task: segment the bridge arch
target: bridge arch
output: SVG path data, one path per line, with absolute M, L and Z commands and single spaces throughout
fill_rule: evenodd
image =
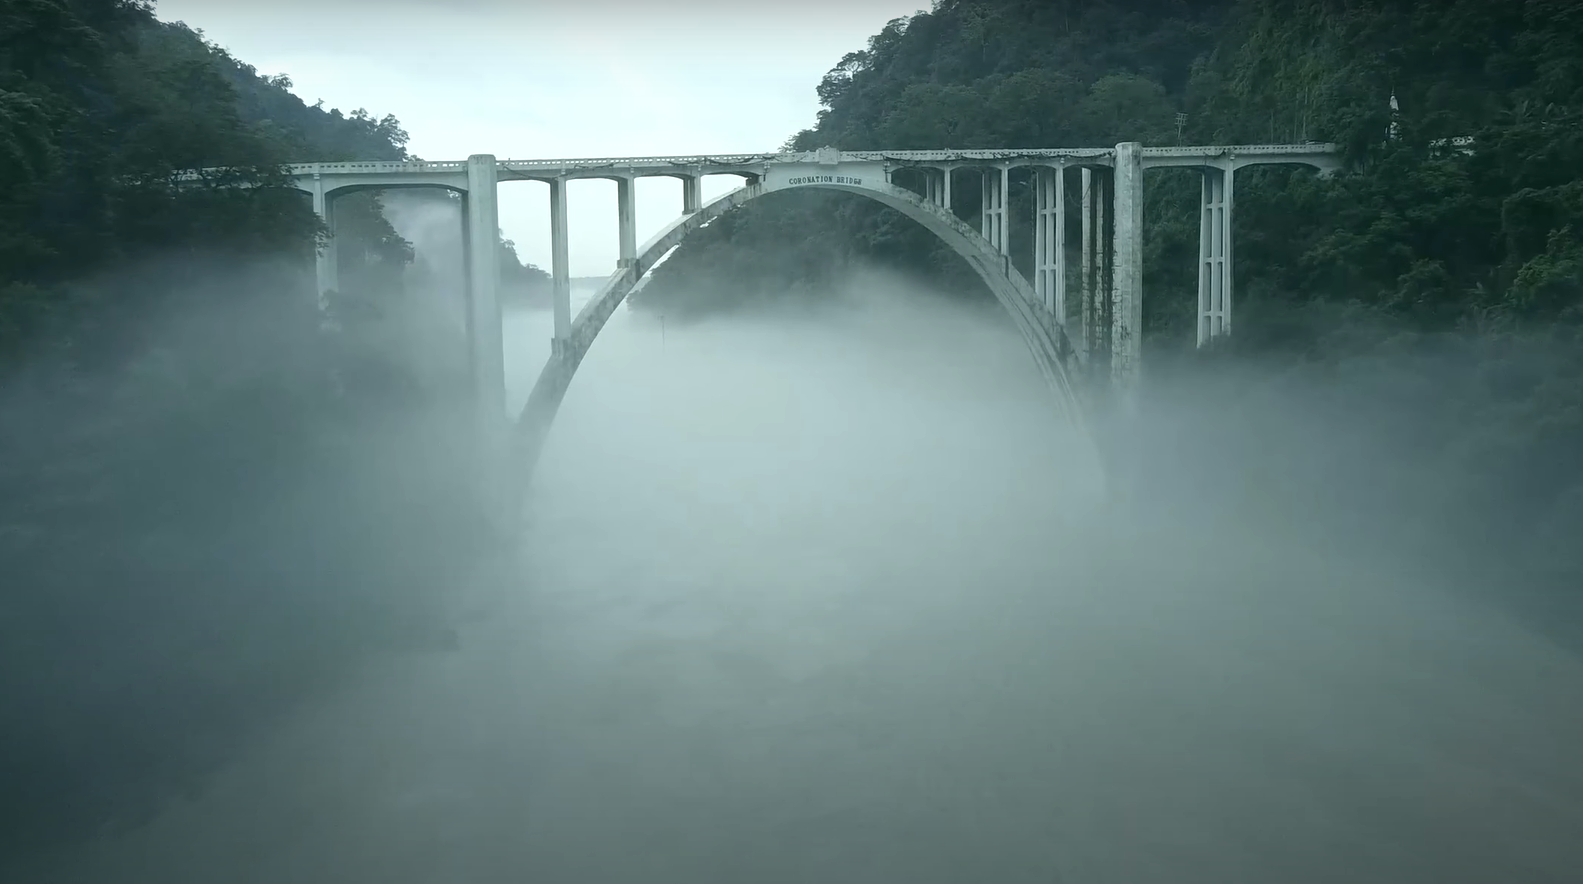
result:
M 694 232 L 728 211 L 771 193 L 810 187 L 856 194 L 896 210 L 922 225 L 968 262 L 1016 324 L 1059 410 L 1093 447 L 1081 400 L 1063 359 L 1072 350 L 1061 328 L 1043 321 L 1033 306 L 1037 299 L 1032 287 L 993 244 L 951 212 L 909 190 L 882 182 L 788 184 L 800 179 L 769 179 L 735 189 L 672 223 L 639 248 L 635 260 L 612 274 L 572 321 L 567 335 L 554 339 L 552 350 L 516 421 L 513 444 L 517 474 L 525 484 L 530 479 L 558 409 L 584 356 L 613 312 L 667 254 Z

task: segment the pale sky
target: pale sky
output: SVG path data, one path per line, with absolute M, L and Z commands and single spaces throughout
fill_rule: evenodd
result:
M 565 158 L 774 151 L 794 132 L 813 125 L 818 108 L 815 86 L 846 52 L 860 49 L 888 20 L 927 8 L 929 0 L 801 0 L 797 2 L 694 0 L 642 3 L 602 0 L 549 4 L 533 0 L 157 0 L 157 15 L 186 23 L 264 74 L 288 74 L 301 98 L 347 111 L 362 107 L 377 117 L 394 113 L 412 137 L 408 150 L 427 160 L 450 160 L 487 152 L 502 158 Z M 617 253 L 615 184 L 607 181 L 573 181 L 568 186 L 572 276 L 597 276 L 613 271 Z M 523 259 L 549 269 L 548 187 L 538 182 L 503 183 L 499 211 L 504 234 L 516 241 Z M 642 179 L 637 186 L 639 243 L 680 214 L 682 185 L 673 179 Z M 723 176 L 704 180 L 705 199 L 737 186 L 739 179 Z

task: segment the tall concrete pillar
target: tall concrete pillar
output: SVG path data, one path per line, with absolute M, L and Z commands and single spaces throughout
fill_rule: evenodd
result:
M 688 176 L 683 178 L 683 214 L 692 214 L 698 212 L 702 206 L 701 176 Z
M 466 309 L 470 368 L 473 382 L 476 455 L 470 464 L 478 499 L 493 529 L 504 537 L 514 530 L 518 508 L 512 491 L 517 485 L 503 480 L 511 466 L 509 457 L 510 425 L 506 412 L 502 322 L 499 299 L 500 275 L 500 236 L 497 196 L 497 164 L 494 155 L 471 155 L 467 162 L 467 187 L 463 208 L 464 265 L 466 273 Z
M 467 162 L 468 189 L 465 204 L 465 232 L 467 280 L 467 325 L 473 384 L 482 419 L 491 424 L 490 432 L 498 431 L 492 425 L 505 419 L 503 336 L 499 298 L 500 268 L 496 158 L 492 155 L 472 155 Z
M 617 178 L 619 245 L 618 268 L 625 268 L 634 265 L 637 254 L 635 207 L 635 179 L 628 177 Z
M 1009 216 L 1007 208 L 1010 191 L 1010 168 L 1007 166 L 1000 169 L 998 191 L 999 203 L 997 216 L 999 224 L 998 239 L 1001 255 L 1010 257 L 1010 235 L 1008 227 Z
M 1094 177 L 1092 169 L 1085 167 L 1080 170 L 1080 265 L 1079 284 L 1080 306 L 1080 354 L 1087 364 L 1095 354 L 1095 325 L 1097 318 L 1094 311 L 1093 284 L 1094 249 L 1093 234 L 1093 190 Z
M 550 181 L 550 200 L 552 253 L 551 257 L 552 269 L 553 327 L 554 346 L 558 349 L 561 343 L 569 336 L 571 319 L 570 308 L 569 241 L 567 217 L 566 178 L 556 178 Z
M 937 206 L 943 205 L 943 187 L 941 170 L 927 167 L 924 171 L 925 175 L 925 197 L 928 202 Z
M 1205 167 L 1203 180 L 1201 222 L 1197 344 L 1201 347 L 1230 331 L 1233 275 L 1232 252 L 1232 212 L 1234 169 L 1228 159 L 1224 168 Z
M 989 240 L 1003 256 L 1009 254 L 1008 239 L 1005 226 L 1006 216 L 1005 207 L 1006 193 L 1008 188 L 1009 168 L 982 169 L 981 232 L 985 239 Z
M 1142 284 L 1143 264 L 1143 186 L 1142 145 L 1136 141 L 1116 145 L 1113 187 L 1114 221 L 1112 271 L 1110 372 L 1113 384 L 1121 396 L 1123 405 L 1130 404 L 1130 393 L 1138 378 L 1141 367 Z
M 1082 351 L 1090 366 L 1103 366 L 1107 360 L 1109 343 L 1110 305 L 1110 240 L 1106 223 L 1107 185 L 1107 171 L 1084 168 L 1081 172 L 1081 229 L 1082 249 L 1080 283 L 1081 295 Z
M 1234 210 L 1234 159 L 1228 157 L 1224 183 L 1223 208 L 1223 258 L 1224 266 L 1222 334 L 1231 334 L 1233 311 L 1234 265 L 1235 240 L 1233 234 Z
M 949 213 L 954 215 L 952 197 L 952 183 L 954 167 L 949 165 L 942 168 L 941 191 L 942 207 Z
M 1044 306 L 1053 316 L 1057 324 L 1064 326 L 1066 322 L 1066 265 L 1065 170 L 1063 166 L 1055 168 L 1040 167 L 1035 170 L 1035 261 L 1035 290 Z
M 316 173 L 312 192 L 313 206 L 315 212 L 328 229 L 329 236 L 323 248 L 317 252 L 315 264 L 316 276 L 316 293 L 321 329 L 328 330 L 336 327 L 331 301 L 332 294 L 338 290 L 338 249 L 335 234 L 334 199 L 332 194 L 326 192 L 326 184 L 320 175 Z
M 992 177 L 992 170 L 986 169 L 981 169 L 981 196 L 980 217 L 981 235 L 994 244 L 994 223 L 995 191 L 998 185 L 998 176 Z

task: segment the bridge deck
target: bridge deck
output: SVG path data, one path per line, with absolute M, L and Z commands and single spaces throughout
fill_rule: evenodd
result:
M 722 154 L 544 159 L 497 159 L 500 180 L 591 177 L 697 176 L 711 174 L 753 175 L 773 166 L 883 162 L 904 168 L 909 166 L 1014 167 L 1039 166 L 1109 166 L 1114 164 L 1115 148 L 1034 148 L 981 150 L 811 151 L 749 154 Z M 1238 165 L 1298 163 L 1326 168 L 1339 166 L 1339 148 L 1333 144 L 1309 143 L 1305 144 L 1148 147 L 1141 149 L 1144 167 L 1188 167 L 1232 160 Z M 467 161 L 410 161 L 300 163 L 289 167 L 294 176 L 331 175 L 406 175 L 466 172 Z

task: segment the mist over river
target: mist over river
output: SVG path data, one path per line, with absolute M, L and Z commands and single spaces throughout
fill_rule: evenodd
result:
M 590 884 L 1048 882 L 1151 884 L 1574 881 L 1583 863 L 1583 662 L 1499 614 L 1208 504 L 1191 518 L 1118 510 L 1096 496 L 1092 469 L 1056 413 L 1013 326 L 993 305 L 972 306 L 869 278 L 841 305 L 818 311 L 663 324 L 656 314 L 620 308 L 578 372 L 537 470 L 521 552 L 479 579 L 456 649 L 382 662 L 294 717 L 192 798 L 141 829 L 52 859 L 12 880 L 29 884 L 584 882 Z M 507 316 L 509 396 L 519 408 L 547 351 L 549 314 L 524 311 Z

